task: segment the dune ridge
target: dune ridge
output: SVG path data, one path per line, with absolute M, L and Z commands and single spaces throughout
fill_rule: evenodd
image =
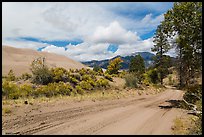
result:
M 12 69 L 17 76 L 18 76 L 26 72 L 30 73 L 30 65 L 33 60 L 39 57 L 45 57 L 46 59 L 46 63 L 48 66 L 49 67 L 62 67 L 66 69 L 75 69 L 88 68 L 88 67 L 79 62 L 78 62 L 67 57 L 62 55 L 57 55 L 59 54 L 45 52 L 37 51 L 32 49 L 22 48 L 16 48 L 9 46 L 5 45 L 7 46 L 2 46 L 2 74 L 3 76 L 8 74 L 9 70 Z

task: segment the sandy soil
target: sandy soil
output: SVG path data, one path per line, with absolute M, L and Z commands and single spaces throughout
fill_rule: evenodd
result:
M 2 73 L 3 75 L 7 75 L 10 69 L 13 69 L 14 73 L 18 76 L 22 74 L 22 73 L 29 72 L 27 73 L 31 72 L 30 69 L 30 64 L 31 64 L 33 60 L 39 57 L 46 57 L 46 62 L 49 67 L 64 67 L 65 69 L 69 69 L 71 68 L 76 69 L 87 68 L 87 66 L 86 66 L 81 63 L 68 58 L 64 56 L 52 53 L 45 52 L 41 52 L 30 49 L 16 48 L 8 46 L 2 46 Z
M 181 90 L 177 90 L 170 87 L 168 87 L 165 92 L 161 92 L 157 94 L 153 95 L 144 95 L 131 97 L 111 100 L 95 101 L 69 102 L 71 101 L 60 101 L 53 103 L 48 103 L 28 105 L 24 105 L 24 107 L 19 107 L 19 111 L 16 111 L 16 113 L 11 115 L 2 115 L 2 127 L 3 134 L 104 134 L 149 134 L 172 134 L 171 129 L 173 125 L 173 120 L 177 117 L 179 117 L 186 114 L 183 110 L 173 107 L 169 100 L 178 100 L 182 99 L 183 93 Z

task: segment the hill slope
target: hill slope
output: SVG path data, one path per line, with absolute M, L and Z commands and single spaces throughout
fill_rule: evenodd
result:
M 39 57 L 44 57 L 46 58 L 46 62 L 49 67 L 55 67 L 55 66 L 59 67 L 63 67 L 66 69 L 71 69 L 69 68 L 77 69 L 84 68 L 88 67 L 86 66 L 81 63 L 68 58 L 64 56 L 46 52 L 41 52 L 30 49 L 23 49 L 6 46 L 2 46 L 2 75 L 4 75 L 8 74 L 9 70 L 12 69 L 17 76 L 21 75 L 21 74 L 26 72 L 30 72 L 30 65 L 33 60 Z

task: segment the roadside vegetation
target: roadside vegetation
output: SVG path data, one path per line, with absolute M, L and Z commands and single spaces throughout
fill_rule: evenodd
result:
M 31 74 L 27 73 L 22 74 L 21 76 L 17 77 L 11 69 L 7 76 L 2 77 L 2 100 L 18 100 L 22 99 L 26 100 L 30 98 L 36 99 L 37 98 L 44 98 L 42 97 L 48 98 L 66 96 L 70 96 L 75 97 L 73 96 L 92 94 L 95 92 L 101 92 L 103 96 L 108 92 L 112 90 L 117 90 L 127 88 L 141 89 L 142 85 L 144 85 L 144 80 L 147 80 L 149 75 L 147 76 L 143 75 L 145 71 L 144 61 L 139 54 L 136 59 L 132 61 L 131 71 L 128 72 L 123 70 L 123 71 L 120 70 L 120 66 L 122 62 L 121 58 L 117 58 L 109 63 L 108 69 L 104 72 L 101 67 L 95 66 L 93 70 L 84 68 L 80 69 L 71 69 L 67 70 L 64 68 L 57 67 L 53 68 L 48 68 L 46 64 L 46 59 L 42 58 L 35 59 L 31 64 Z M 122 80 L 125 79 L 126 83 L 119 87 L 114 86 L 113 78 L 118 78 Z M 134 61 L 138 62 L 137 61 L 138 58 L 142 64 L 141 70 L 136 68 L 140 66 L 134 64 Z M 115 92 L 118 94 L 115 96 L 120 96 L 120 92 Z M 152 81 L 147 81 L 150 83 Z
M 3 99 L 15 99 L 32 97 L 35 98 L 45 96 L 45 97 L 49 97 L 61 95 L 69 96 L 72 94 L 83 94 L 86 92 L 92 92 L 93 90 L 100 89 L 105 89 L 109 87 L 109 81 L 111 81 L 112 80 L 110 75 L 106 75 L 103 73 L 98 73 L 90 69 L 84 69 L 84 68 L 77 70 L 79 69 L 73 70 L 74 69 L 67 70 L 63 68 L 53 68 L 49 69 L 45 63 L 40 60 L 39 60 L 35 62 L 32 62 L 31 68 L 32 72 L 32 75 L 26 73 L 19 77 L 15 77 L 15 76 L 12 70 L 9 72 L 8 76 L 4 77 L 2 81 L 2 95 Z

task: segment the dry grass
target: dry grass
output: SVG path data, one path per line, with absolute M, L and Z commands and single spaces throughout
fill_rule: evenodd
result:
M 2 109 L 2 114 L 8 114 L 12 113 L 11 108 L 5 107 L 3 108 Z
M 195 126 L 194 120 L 195 121 L 197 117 L 192 115 L 187 115 L 187 116 L 176 118 L 174 121 L 174 126 L 172 128 L 172 133 L 175 135 L 188 135 L 190 131 L 191 128 Z

